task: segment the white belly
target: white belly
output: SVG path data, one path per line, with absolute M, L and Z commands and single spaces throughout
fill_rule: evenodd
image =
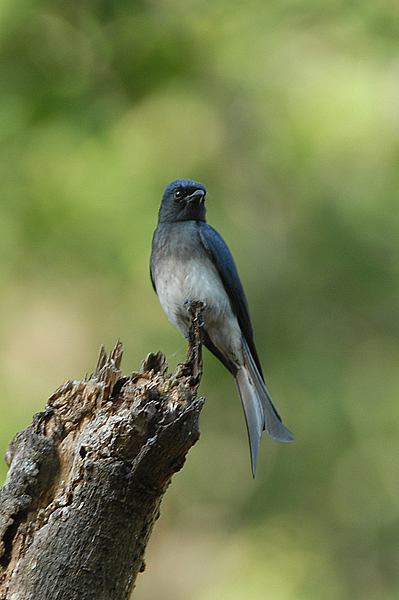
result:
M 156 283 L 157 293 L 162 307 L 170 322 L 174 325 L 184 334 L 190 323 L 185 301 L 190 300 L 198 300 L 204 302 L 205 306 L 204 312 L 205 328 L 213 343 L 236 363 L 241 363 L 242 350 L 241 333 L 237 320 L 232 310 L 230 302 L 216 269 L 210 262 L 206 266 L 199 259 L 181 262 L 174 259 L 163 260 L 160 269 L 163 273 L 161 278 L 157 272 Z

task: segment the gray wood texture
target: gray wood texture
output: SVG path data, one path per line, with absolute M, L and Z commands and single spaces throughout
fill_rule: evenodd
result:
M 51 396 L 44 411 L 35 415 L 31 426 L 15 435 L 7 451 L 8 475 L 0 495 L 0 600 L 128 600 L 138 573 L 144 570 L 144 552 L 155 522 L 159 516 L 161 501 L 174 473 L 182 468 L 187 452 L 199 438 L 199 416 L 204 400 L 196 397 L 202 371 L 199 307 L 190 307 L 193 325 L 187 362 L 178 366 L 174 374 L 168 375 L 164 356 L 160 353 L 148 355 L 140 369 L 128 378 L 121 378 L 122 345 L 119 341 L 109 356 L 101 349 L 94 373 L 85 381 L 68 381 Z

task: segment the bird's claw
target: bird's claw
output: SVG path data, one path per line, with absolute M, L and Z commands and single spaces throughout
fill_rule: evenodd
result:
M 206 302 L 197 300 L 192 300 L 186 299 L 183 303 L 183 305 L 189 313 L 191 321 L 195 318 L 196 319 L 200 319 L 198 323 L 198 327 L 202 328 L 205 324 L 205 319 L 203 315 L 203 312 L 206 307 Z M 187 329 L 186 331 L 186 339 L 190 340 L 187 336 Z M 190 327 L 186 328 L 189 329 Z
M 189 325 L 185 331 L 185 336 L 189 343 L 189 347 L 187 356 L 186 365 L 189 366 L 195 381 L 199 383 L 202 372 L 202 346 L 204 335 L 204 330 L 205 320 L 203 315 L 203 311 L 206 305 L 205 302 L 196 300 L 185 300 L 183 304 L 187 310 L 189 315 Z

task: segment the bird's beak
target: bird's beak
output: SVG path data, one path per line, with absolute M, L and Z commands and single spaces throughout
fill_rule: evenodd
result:
M 194 192 L 187 198 L 188 202 L 204 202 L 206 192 L 205 192 L 202 190 L 199 189 Z

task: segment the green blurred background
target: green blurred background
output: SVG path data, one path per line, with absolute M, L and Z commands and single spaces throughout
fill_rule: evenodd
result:
M 12 436 L 30 423 L 33 413 L 44 408 L 48 396 L 67 379 L 80 379 L 93 370 L 101 342 L 110 350 L 119 336 L 124 344 L 124 373 L 135 370 L 148 352 L 162 349 L 172 369 L 185 356 L 186 343 L 165 318 L 149 282 L 148 267 L 151 240 L 163 187 L 172 179 L 185 176 L 203 182 L 208 189 L 208 219 L 225 237 L 235 257 L 249 298 L 258 346 L 269 388 L 287 426 L 297 434 L 293 445 L 280 445 L 265 437 L 262 443 L 256 481 L 252 481 L 245 424 L 232 377 L 207 353 L 201 392 L 207 399 L 201 418 L 201 438 L 168 492 L 147 553 L 147 570 L 138 580 L 134 597 L 140 600 L 344 600 L 399 600 L 399 375 L 398 248 L 399 226 L 399 3 L 393 2 L 318 0 L 298 1 L 214 0 L 97 0 L 0 0 L 0 303 L 0 452 L 3 456 Z M 0 475 L 3 482 L 7 467 L 2 463 Z

